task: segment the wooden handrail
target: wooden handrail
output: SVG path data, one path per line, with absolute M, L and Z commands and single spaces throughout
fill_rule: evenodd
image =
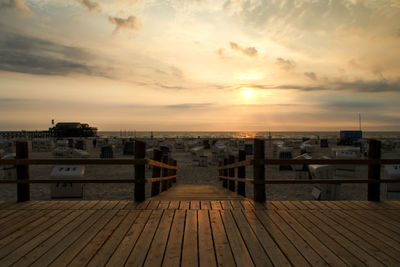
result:
M 13 180 L 7 179 L 9 180 L 0 180 L 0 184 L 38 184 L 61 183 L 114 183 L 135 183 L 138 181 L 134 179 L 29 179 L 17 180 Z M 146 178 L 145 181 L 147 183 L 151 183 L 159 181 L 170 180 L 176 178 L 176 175 L 172 176 L 164 177 L 149 178 Z
M 269 184 L 353 184 L 360 183 L 367 184 L 390 183 L 400 183 L 400 179 L 384 179 L 380 180 L 364 179 L 308 179 L 265 179 L 264 182 L 255 182 L 255 180 L 250 178 L 238 178 L 222 176 L 219 176 L 220 179 L 242 182 L 252 183 Z
M 218 167 L 218 170 L 221 170 L 246 166 L 261 165 L 264 163 L 264 165 L 294 165 L 303 164 L 308 165 L 312 164 L 323 165 L 335 164 L 346 165 L 364 165 L 377 164 L 381 165 L 392 164 L 400 164 L 400 159 L 250 159 L 248 160 L 242 161 L 231 164 Z
M 0 184 L 17 184 L 17 201 L 20 202 L 30 200 L 30 189 L 29 187 L 31 183 L 121 183 L 135 183 L 134 192 L 134 197 L 135 201 L 145 201 L 145 183 L 163 183 L 168 182 L 168 186 L 165 190 L 173 184 L 168 181 L 176 180 L 176 169 L 177 171 L 176 161 L 166 156 L 164 162 L 145 158 L 146 146 L 144 142 L 135 140 L 135 158 L 124 159 L 104 158 L 81 158 L 35 159 L 28 159 L 28 141 L 16 141 L 16 159 L 0 159 L 0 165 L 15 165 L 17 176 L 17 180 L 0 180 Z M 29 165 L 56 165 L 62 165 L 133 165 L 135 170 L 134 173 L 134 179 L 44 179 L 30 179 L 29 174 Z M 154 167 L 153 178 L 145 178 L 145 166 L 146 164 Z M 156 185 L 152 190 L 152 196 L 156 195 L 160 192 Z M 164 174 L 160 177 L 159 170 L 161 169 Z
M 172 170 L 177 170 L 178 168 L 178 167 L 157 161 L 150 159 L 145 159 L 147 164 L 154 167 L 158 167 Z

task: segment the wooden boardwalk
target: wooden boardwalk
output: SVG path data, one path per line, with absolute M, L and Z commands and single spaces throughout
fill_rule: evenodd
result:
M 332 201 L 268 201 L 264 203 L 255 203 L 251 200 L 243 198 L 204 200 L 167 200 L 165 195 L 157 199 L 153 199 L 140 203 L 129 201 L 32 201 L 21 203 L 0 202 L 0 266 L 123 266 L 233 266 L 311 266 L 341 265 L 400 266 L 400 202 Z

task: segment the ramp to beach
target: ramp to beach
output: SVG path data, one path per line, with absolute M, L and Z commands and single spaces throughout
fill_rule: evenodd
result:
M 286 266 L 290 265 L 301 266 L 343 265 L 400 266 L 400 202 L 334 201 L 270 201 L 258 203 L 246 198 L 234 196 L 228 192 L 222 192 L 209 186 L 176 186 L 175 190 L 140 203 L 131 201 L 29 201 L 21 203 L 0 202 L 0 266 L 35 266 L 182 266 Z

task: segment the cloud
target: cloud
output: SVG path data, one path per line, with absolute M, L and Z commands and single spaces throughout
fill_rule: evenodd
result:
M 214 103 L 182 103 L 184 104 L 180 104 L 168 105 L 162 107 L 173 109 L 206 109 L 210 108 L 214 106 Z
M 258 51 L 253 47 L 243 47 L 234 42 L 230 42 L 230 46 L 232 50 L 240 51 L 241 52 L 245 55 L 249 57 L 257 57 L 258 53 Z
M 82 48 L 60 44 L 50 41 L 17 33 L 4 32 L 0 26 L 0 70 L 14 72 L 44 75 L 66 75 L 73 73 L 107 77 L 106 71 L 99 67 L 87 64 L 87 61 L 92 60 L 92 55 L 86 50 Z
M 116 17 L 109 16 L 109 21 L 110 23 L 115 25 L 115 29 L 114 29 L 113 33 L 116 33 L 122 29 L 127 29 L 138 30 L 140 27 L 140 23 L 137 17 L 133 16 L 129 16 L 129 17 L 125 19 Z
M 276 64 L 280 66 L 280 67 L 286 71 L 289 71 L 294 69 L 295 67 L 295 62 L 290 60 L 286 60 L 280 57 L 276 59 Z
M 25 17 L 32 16 L 33 14 L 31 10 L 25 5 L 24 0 L 0 0 L 0 10 L 5 9 L 16 9 L 19 13 L 19 17 Z
M 347 81 L 343 81 L 339 79 L 329 82 L 329 81 L 322 85 L 317 86 L 301 85 L 290 84 L 276 85 L 252 84 L 241 84 L 236 86 L 236 89 L 247 87 L 264 90 L 272 90 L 276 89 L 287 90 L 312 91 L 350 91 L 364 93 L 378 93 L 393 92 L 400 93 L 400 77 L 399 79 L 388 81 L 390 80 L 363 80 Z
M 226 50 L 223 48 L 219 48 L 216 52 L 217 54 L 220 58 L 221 59 L 225 61 L 228 60 L 232 59 L 226 55 Z
M 312 72 L 305 72 L 304 75 L 314 81 L 318 80 L 317 79 L 317 77 L 316 73 Z
M 100 11 L 100 5 L 98 3 L 91 0 L 77 0 L 79 3 L 89 11 L 92 12 L 96 11 Z

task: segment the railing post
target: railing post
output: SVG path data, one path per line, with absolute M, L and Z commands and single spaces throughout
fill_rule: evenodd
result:
M 381 142 L 377 140 L 373 139 L 369 139 L 369 150 L 368 155 L 369 159 L 380 159 L 381 157 Z M 368 201 L 380 201 L 380 183 L 375 183 L 377 184 L 368 184 Z M 381 166 L 378 164 L 369 164 L 368 167 L 368 179 L 371 180 L 380 180 L 380 172 Z
M 265 202 L 266 200 L 265 187 L 264 179 L 265 181 L 265 166 L 263 162 L 257 162 L 254 166 L 254 200 L 258 202 Z M 257 160 L 264 160 L 265 158 L 265 148 L 264 141 L 260 139 L 255 139 L 254 142 L 254 159 Z
M 135 181 L 136 179 L 134 193 L 135 193 L 134 197 L 135 201 L 136 201 L 140 202 L 145 200 L 145 165 L 143 164 L 135 164 Z M 144 159 L 145 157 L 145 149 L 146 143 L 141 141 L 136 140 L 135 143 L 135 159 Z
M 18 202 L 29 201 L 30 199 L 30 184 L 17 184 L 17 200 Z M 16 159 L 27 159 L 28 157 L 28 142 L 26 141 L 16 141 Z M 20 180 L 29 179 L 29 165 L 16 165 L 17 175 L 17 179 Z
M 229 190 L 235 192 L 235 181 L 229 180 L 228 183 Z M 235 177 L 235 168 L 229 168 L 229 177 Z M 230 155 L 229 158 L 229 164 L 233 164 L 235 161 L 235 157 L 232 155 Z
M 238 182 L 237 187 L 237 193 L 243 196 L 246 196 L 245 183 L 246 182 Z M 244 178 L 246 177 L 245 172 L 245 166 L 241 166 L 243 167 L 238 167 L 238 178 Z M 246 152 L 243 150 L 239 150 L 239 155 L 238 162 L 246 160 Z
M 158 195 L 160 192 L 160 181 L 157 181 L 152 183 L 152 187 L 151 194 L 152 197 Z M 157 178 L 161 176 L 161 169 L 162 168 L 153 166 L 152 175 L 153 178 Z M 154 149 L 153 152 L 153 160 L 160 162 L 161 162 L 161 151 L 156 149 Z
M 168 158 L 168 165 L 171 165 L 172 167 L 174 160 L 172 158 Z M 172 179 L 167 181 L 167 186 L 168 188 L 172 187 Z M 170 169 L 168 169 L 168 176 L 172 176 L 174 172 L 174 170 Z
M 225 179 L 224 178 L 222 184 L 224 188 L 227 188 L 228 186 L 228 181 Z M 223 176 L 227 177 L 228 175 L 228 169 L 224 169 L 223 172 Z M 224 158 L 223 166 L 226 166 L 228 163 L 228 159 L 226 158 Z
M 166 191 L 168 188 L 168 181 L 161 181 L 161 191 Z M 164 168 L 162 168 L 162 177 L 164 177 L 168 176 L 168 169 Z M 167 155 L 163 155 L 162 157 L 162 161 L 163 163 L 168 164 L 168 157 Z

